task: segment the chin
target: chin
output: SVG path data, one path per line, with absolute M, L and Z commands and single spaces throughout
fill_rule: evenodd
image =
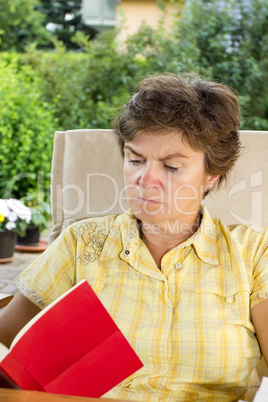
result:
M 164 205 L 160 203 L 152 202 L 144 202 L 137 201 L 129 203 L 129 205 L 136 217 L 137 216 L 145 216 L 150 217 L 154 220 L 155 217 L 158 217 L 164 214 Z
M 136 218 L 142 222 L 150 224 L 160 224 L 165 220 L 169 217 L 168 216 L 162 213 L 155 211 L 145 211 L 140 208 L 135 208 L 131 207 L 131 209 Z

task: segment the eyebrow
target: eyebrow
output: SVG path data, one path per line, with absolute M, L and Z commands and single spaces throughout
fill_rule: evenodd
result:
M 159 161 L 163 162 L 174 158 L 185 158 L 189 159 L 189 157 L 183 154 L 179 153 L 172 153 L 174 154 L 170 154 L 162 158 L 159 158 Z M 135 151 L 130 145 L 125 145 L 124 148 L 126 148 L 130 150 L 133 154 L 139 157 L 145 158 L 144 157 L 144 156 Z

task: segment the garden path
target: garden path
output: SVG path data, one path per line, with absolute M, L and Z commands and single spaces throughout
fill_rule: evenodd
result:
M 32 262 L 41 254 L 39 253 L 27 253 L 15 252 L 14 256 L 14 260 L 10 263 L 0 264 L 0 293 L 6 293 L 15 294 L 17 288 L 13 280 L 17 275 L 21 272 Z
M 42 252 L 33 252 L 29 253 L 23 252 L 19 252 L 15 251 L 14 256 L 14 260 L 9 263 L 0 264 L 0 293 L 16 294 L 17 288 L 13 280 L 17 275 L 30 265 L 30 263 L 34 261 Z M 47 236 L 43 231 L 41 238 L 47 241 Z

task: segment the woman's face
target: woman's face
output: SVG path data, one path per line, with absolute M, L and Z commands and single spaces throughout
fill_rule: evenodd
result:
M 211 188 L 217 179 L 217 176 L 210 176 L 205 173 L 204 162 L 204 153 L 192 149 L 188 143 L 184 141 L 180 133 L 175 131 L 167 134 L 154 134 L 150 132 L 142 133 L 138 134 L 133 141 L 125 143 L 124 152 L 125 152 L 124 169 L 126 192 L 128 203 L 133 212 L 137 218 L 144 222 L 170 225 L 174 221 L 181 223 L 195 221 L 198 213 L 201 201 L 203 197 L 204 188 Z

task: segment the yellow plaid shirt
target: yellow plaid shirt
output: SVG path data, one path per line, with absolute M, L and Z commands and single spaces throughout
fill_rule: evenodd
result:
M 16 283 L 22 293 L 42 308 L 50 303 L 82 279 L 87 280 L 143 362 L 144 367 L 107 393 L 105 397 L 142 401 L 234 401 L 243 397 L 249 382 L 251 372 L 260 358 L 260 351 L 250 316 L 250 308 L 268 296 L 268 274 L 267 231 L 256 227 L 239 226 L 228 228 L 218 220 L 212 220 L 204 207 L 203 219 L 197 232 L 184 242 L 170 251 L 163 257 L 160 271 L 139 235 L 136 219 L 130 210 L 121 215 L 89 219 L 72 225 L 28 268 L 16 278 Z

